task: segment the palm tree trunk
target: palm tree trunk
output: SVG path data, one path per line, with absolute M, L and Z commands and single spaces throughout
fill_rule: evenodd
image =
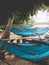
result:
M 3 34 L 1 38 L 2 39 L 9 39 L 10 37 L 10 31 L 13 23 L 14 17 L 11 19 L 9 17 L 8 23 L 6 29 Z

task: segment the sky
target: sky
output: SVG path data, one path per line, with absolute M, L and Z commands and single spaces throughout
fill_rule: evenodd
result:
M 6 22 L 9 17 L 9 13 L 10 15 L 11 11 L 22 9 L 23 14 L 25 14 L 26 9 L 27 10 L 30 11 L 28 10 L 33 10 L 33 8 L 34 6 L 42 3 L 43 2 L 47 5 L 49 5 L 49 0 L 0 0 L 0 24 L 6 23 Z

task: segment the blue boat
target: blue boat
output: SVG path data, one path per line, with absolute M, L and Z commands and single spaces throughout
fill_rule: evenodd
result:
M 11 32 L 12 32 L 18 35 L 25 36 L 32 36 L 41 35 L 45 33 L 49 30 L 49 28 L 34 28 L 33 30 L 32 26 L 21 26 L 23 27 L 19 26 L 17 26 L 13 28 L 12 27 Z M 36 35 L 36 33 L 37 33 L 37 34 Z
M 26 59 L 34 61 L 38 61 L 43 60 L 49 57 L 49 46 L 43 44 L 39 45 L 34 43 L 32 44 L 24 44 L 26 43 L 20 44 L 19 43 L 17 44 L 5 41 L 0 41 L 0 50 L 2 47 L 2 50 L 6 50 L 7 51 L 20 57 Z M 46 41 L 45 44 L 47 44 Z M 4 46 L 4 47 L 3 48 L 3 46 Z

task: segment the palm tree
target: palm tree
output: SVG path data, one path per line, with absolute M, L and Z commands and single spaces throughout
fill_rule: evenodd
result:
M 3 34 L 1 38 L 2 39 L 9 39 L 10 35 L 10 31 L 13 23 L 14 17 L 12 18 L 13 19 L 9 18 L 8 23 L 6 29 Z

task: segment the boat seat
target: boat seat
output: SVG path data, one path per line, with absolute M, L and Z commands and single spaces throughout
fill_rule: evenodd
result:
M 27 42 L 32 43 L 36 41 L 44 41 L 46 39 L 34 39 L 30 40 L 26 39 L 22 39 L 23 42 Z

